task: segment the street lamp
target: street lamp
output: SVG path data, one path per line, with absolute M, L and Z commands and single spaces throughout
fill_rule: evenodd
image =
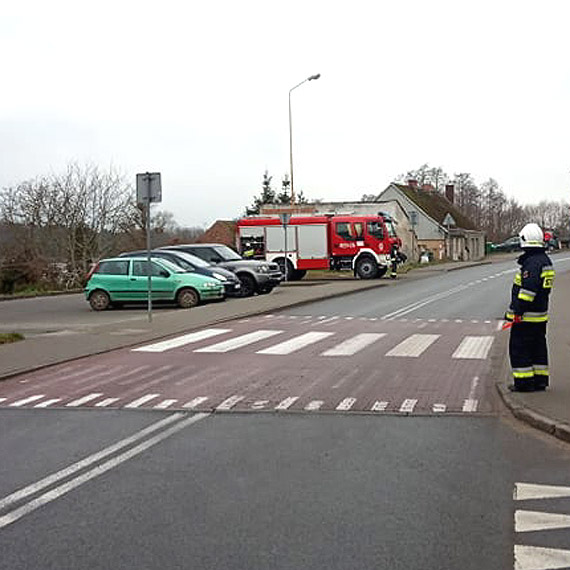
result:
M 291 95 L 292 91 L 308 81 L 316 80 L 320 78 L 320 74 L 316 74 L 307 78 L 298 84 L 293 87 L 289 90 L 289 127 L 290 149 L 290 172 L 291 194 L 291 204 L 295 203 L 294 183 L 293 170 L 293 160 L 292 137 L 292 122 L 291 99 Z

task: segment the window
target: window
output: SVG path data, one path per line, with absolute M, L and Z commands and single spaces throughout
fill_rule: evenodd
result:
M 363 227 L 363 223 L 361 222 L 356 222 L 353 224 L 354 228 L 354 232 L 355 238 L 359 240 L 363 238 L 364 232 Z
M 337 222 L 336 225 L 336 232 L 339 236 L 349 240 L 353 239 L 351 224 L 347 222 Z
M 133 261 L 133 275 L 138 276 L 148 276 L 148 272 L 147 269 L 148 265 L 148 261 L 144 260 L 145 261 Z M 164 276 L 165 269 L 153 262 L 151 262 L 152 272 L 152 276 L 158 277 L 159 276 Z
M 369 235 L 377 239 L 382 240 L 384 236 L 383 235 L 383 230 L 382 225 L 380 222 L 374 221 L 372 222 L 368 222 L 367 225 L 367 231 Z
M 125 260 L 126 261 L 106 261 L 100 262 L 95 272 L 95 273 L 99 274 L 110 275 L 128 275 L 129 261 Z

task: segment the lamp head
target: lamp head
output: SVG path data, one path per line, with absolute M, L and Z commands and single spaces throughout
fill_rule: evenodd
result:
M 313 75 L 308 78 L 309 81 L 314 80 L 316 80 L 320 78 L 321 74 L 320 73 L 318 74 Z

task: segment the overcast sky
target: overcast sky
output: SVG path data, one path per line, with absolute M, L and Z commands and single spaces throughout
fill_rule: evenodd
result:
M 238 217 L 260 191 L 263 172 L 268 169 L 276 188 L 289 168 L 288 90 L 311 74 L 322 73 L 320 80 L 307 82 L 292 93 L 295 189 L 310 199 L 351 200 L 383 190 L 397 175 L 426 163 L 443 168 L 447 173 L 470 172 L 479 183 L 493 176 L 507 194 L 526 204 L 541 199 L 569 199 L 570 190 L 570 1 L 485 0 L 313 1 L 309 0 L 107 1 L 20 0 L 3 3 L 0 13 L 0 52 L 2 56 L 2 87 L 0 93 L 0 188 L 43 174 L 62 171 L 70 160 L 116 166 L 134 181 L 136 172 L 161 171 L 163 184 L 163 209 L 172 211 L 178 224 L 206 226 L 215 220 Z

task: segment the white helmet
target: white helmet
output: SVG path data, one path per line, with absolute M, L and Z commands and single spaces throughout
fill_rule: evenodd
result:
M 544 248 L 544 239 L 543 232 L 537 223 L 530 223 L 525 225 L 522 229 L 519 234 L 520 240 L 520 248 Z

